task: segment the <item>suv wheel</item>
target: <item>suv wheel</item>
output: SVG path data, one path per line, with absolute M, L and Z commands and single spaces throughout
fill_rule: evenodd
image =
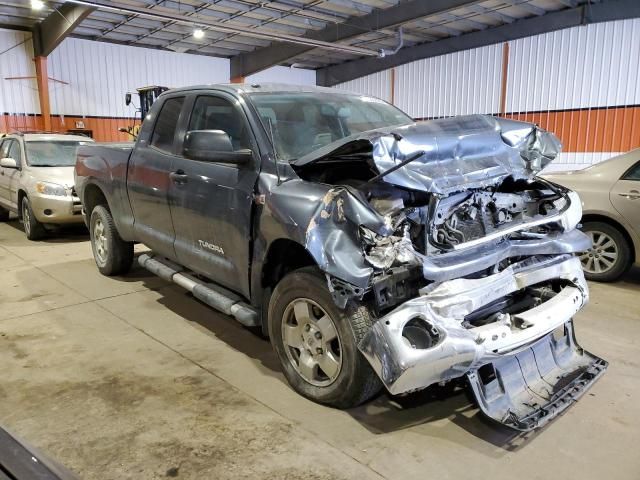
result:
M 591 237 L 592 247 L 580 256 L 586 279 L 597 281 L 608 282 L 616 280 L 627 271 L 631 264 L 631 249 L 623 234 L 616 228 L 606 223 L 600 222 L 585 222 L 581 230 Z
M 90 220 L 90 236 L 92 249 L 95 261 L 99 270 L 103 275 L 110 276 L 126 273 L 130 269 L 133 259 L 133 243 L 122 240 L 116 228 L 110 211 L 102 205 L 98 205 L 92 210 Z
M 348 305 L 344 311 L 337 308 L 327 288 L 327 283 L 316 268 L 304 268 L 290 273 L 281 280 L 274 290 L 269 304 L 268 323 L 271 342 L 278 356 L 288 382 L 300 394 L 314 401 L 340 408 L 349 408 L 364 402 L 374 396 L 381 389 L 381 382 L 357 347 L 358 343 L 369 329 L 372 323 L 368 309 L 362 305 Z
M 27 197 L 23 197 L 21 204 L 21 215 L 25 233 L 29 240 L 38 240 L 44 237 L 46 233 L 44 226 L 36 219 Z

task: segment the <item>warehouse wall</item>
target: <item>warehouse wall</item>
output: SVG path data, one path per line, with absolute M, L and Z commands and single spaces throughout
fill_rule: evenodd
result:
M 620 153 L 640 146 L 640 20 L 634 19 L 578 27 L 508 42 L 508 63 L 503 64 L 504 45 L 495 45 L 418 61 L 395 68 L 395 73 L 383 72 L 376 74 L 377 83 L 358 79 L 336 87 L 370 95 L 393 90 L 394 103 L 415 118 L 434 118 L 471 113 L 487 113 L 534 122 L 556 133 L 563 142 L 563 154 L 549 166 L 550 171 L 582 168 Z M 503 74 L 506 74 L 506 92 L 501 89 Z M 505 110 L 500 107 L 503 93 Z M 377 95 L 388 100 L 391 96 Z
M 53 129 L 63 131 L 81 126 L 92 131 L 95 138 L 101 141 L 127 140 L 128 136 L 116 130 L 121 127 L 138 123 L 135 107 L 124 105 L 125 92 L 135 92 L 135 88 L 151 85 L 177 87 L 200 84 L 228 83 L 230 79 L 230 63 L 228 59 L 186 54 L 68 38 L 48 58 L 49 87 Z M 0 29 L 0 131 L 42 129 L 33 57 L 31 33 Z M 315 72 L 310 70 L 275 67 L 248 78 L 248 82 L 273 82 L 307 84 L 315 84 Z M 134 95 L 134 105 L 139 103 Z

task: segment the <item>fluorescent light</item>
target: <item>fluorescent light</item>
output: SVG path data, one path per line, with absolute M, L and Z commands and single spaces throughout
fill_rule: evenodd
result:
M 31 8 L 34 10 L 40 10 L 44 8 L 45 6 L 44 1 L 40 0 L 31 0 Z
M 197 39 L 201 39 L 204 38 L 204 31 L 201 29 L 195 29 L 193 33 L 193 37 Z

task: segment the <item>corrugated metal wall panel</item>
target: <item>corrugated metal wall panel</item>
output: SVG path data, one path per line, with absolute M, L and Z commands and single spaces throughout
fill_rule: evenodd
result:
M 627 20 L 587 25 L 522 39 L 510 42 L 508 81 L 507 112 L 522 112 L 573 109 L 620 105 L 640 105 L 640 90 L 638 86 L 640 79 L 640 19 Z
M 395 83 L 395 104 L 414 118 L 434 118 L 475 113 L 496 113 L 499 109 L 502 56 L 502 45 L 494 45 L 416 61 L 396 68 Z
M 5 52 L 0 55 L 0 113 L 34 114 L 40 112 L 38 98 L 37 87 L 35 79 L 35 66 L 32 60 L 33 52 L 31 34 L 27 32 L 0 30 L 0 52 Z M 6 79 L 14 77 L 28 77 L 21 79 Z
M 345 91 L 377 97 L 389 102 L 392 100 L 392 75 L 391 70 L 385 71 L 370 75 L 337 85 L 336 84 L 335 88 Z
M 225 59 L 140 48 L 70 38 L 64 41 L 49 57 L 49 76 L 69 83 L 69 85 L 50 85 L 51 114 L 87 116 L 126 117 L 135 116 L 134 106 L 126 107 L 124 103 L 124 93 L 135 91 L 136 88 L 149 85 L 160 85 L 174 87 L 201 84 L 223 83 L 229 81 L 229 60 Z
M 314 70 L 285 67 L 286 66 L 275 66 L 258 73 L 246 77 L 246 83 L 281 83 L 303 85 L 316 85 L 316 74 Z

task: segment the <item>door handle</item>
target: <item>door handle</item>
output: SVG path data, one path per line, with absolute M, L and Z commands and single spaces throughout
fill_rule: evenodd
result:
M 188 175 L 184 173 L 185 172 L 181 169 L 178 170 L 170 173 L 169 176 L 172 181 L 177 184 L 182 184 L 186 183 L 188 179 Z
M 627 193 L 619 193 L 620 196 L 633 200 L 638 199 L 640 198 L 640 192 L 637 190 L 631 190 Z

